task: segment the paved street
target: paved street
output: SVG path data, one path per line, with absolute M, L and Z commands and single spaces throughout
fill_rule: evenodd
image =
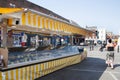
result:
M 78 64 L 67 67 L 63 69 L 57 71 L 41 78 L 36 80 L 119 80 L 120 78 L 119 73 L 120 75 L 120 60 L 119 56 L 120 58 L 120 53 L 116 53 L 115 56 L 115 60 L 114 64 L 115 62 L 114 70 L 113 70 L 105 64 L 105 60 L 106 54 L 105 52 L 100 52 L 98 51 L 99 47 L 96 47 L 94 51 L 89 51 L 89 48 L 88 51 L 88 55 L 87 59 Z

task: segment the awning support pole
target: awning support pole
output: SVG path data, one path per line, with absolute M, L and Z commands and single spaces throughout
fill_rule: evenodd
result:
M 2 21 L 1 28 L 1 41 L 2 39 L 1 47 L 7 47 L 7 19 L 3 19 Z

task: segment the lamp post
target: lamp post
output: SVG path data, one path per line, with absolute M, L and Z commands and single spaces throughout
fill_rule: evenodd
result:
M 118 43 L 117 41 L 118 45 L 117 51 L 119 54 L 119 50 L 120 42 L 120 32 L 119 32 Z

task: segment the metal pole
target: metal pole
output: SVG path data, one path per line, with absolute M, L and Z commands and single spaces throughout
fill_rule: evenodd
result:
M 1 46 L 3 47 L 7 47 L 7 19 L 3 19 L 2 21 L 1 28 L 1 38 L 2 42 Z
M 117 52 L 119 53 L 119 46 L 118 44 Z

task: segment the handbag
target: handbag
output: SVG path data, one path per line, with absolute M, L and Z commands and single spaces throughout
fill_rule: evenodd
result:
M 115 56 L 114 55 L 114 52 L 109 52 L 107 55 L 111 57 Z

